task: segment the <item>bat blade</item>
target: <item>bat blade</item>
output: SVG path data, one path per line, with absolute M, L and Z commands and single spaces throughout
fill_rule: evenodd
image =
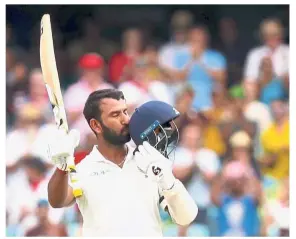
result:
M 51 25 L 50 16 L 49 14 L 45 14 L 41 20 L 41 26 L 40 33 L 41 31 L 40 42 L 40 59 L 43 76 L 43 78 L 53 110 L 56 123 L 58 127 L 63 129 L 68 132 L 68 127 L 64 105 L 61 91 L 59 78 L 56 63 L 53 40 Z
M 49 14 L 45 14 L 41 20 L 41 25 L 40 34 L 41 32 L 40 41 L 40 59 L 44 82 L 46 87 L 53 110 L 55 121 L 59 129 L 64 129 L 68 134 L 68 125 L 63 101 L 62 94 L 60 87 L 60 83 L 57 69 L 55 56 L 54 51 L 53 38 L 52 34 L 50 18 Z M 83 193 L 76 176 L 76 169 L 74 161 L 74 157 L 70 157 L 68 161 L 68 168 L 70 171 L 70 177 L 73 189 L 73 195 L 76 197 L 80 197 Z

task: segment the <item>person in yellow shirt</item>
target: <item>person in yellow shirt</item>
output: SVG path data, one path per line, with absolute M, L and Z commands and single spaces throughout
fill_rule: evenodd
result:
M 289 123 L 288 108 L 286 103 L 281 100 L 274 100 L 271 104 L 271 108 L 274 118 L 274 122 L 261 136 L 261 141 L 264 152 L 262 157 L 260 160 L 262 170 L 265 176 L 270 176 L 276 179 L 282 179 L 289 176 Z

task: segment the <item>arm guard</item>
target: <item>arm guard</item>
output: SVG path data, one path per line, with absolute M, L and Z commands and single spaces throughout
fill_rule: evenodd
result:
M 182 183 L 178 180 L 177 179 L 174 185 L 171 189 L 162 191 L 162 195 L 164 196 L 164 199 L 162 203 L 161 203 L 163 208 L 167 208 L 169 213 L 176 224 L 184 226 L 189 225 L 196 217 L 198 213 L 198 208 L 196 204 Z

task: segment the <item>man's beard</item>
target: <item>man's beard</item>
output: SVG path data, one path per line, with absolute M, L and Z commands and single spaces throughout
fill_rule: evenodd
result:
M 131 137 L 129 133 L 125 134 L 123 134 L 124 131 L 128 131 L 128 127 L 127 126 L 125 130 L 124 128 L 120 134 L 118 134 L 113 130 L 109 128 L 106 126 L 101 122 L 101 125 L 103 129 L 103 138 L 109 143 L 116 146 L 120 146 L 123 145 L 131 140 Z

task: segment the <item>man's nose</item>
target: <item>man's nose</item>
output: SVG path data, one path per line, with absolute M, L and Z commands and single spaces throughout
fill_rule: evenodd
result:
M 122 120 L 122 124 L 127 125 L 129 124 L 130 120 L 130 116 L 127 114 L 123 114 Z

